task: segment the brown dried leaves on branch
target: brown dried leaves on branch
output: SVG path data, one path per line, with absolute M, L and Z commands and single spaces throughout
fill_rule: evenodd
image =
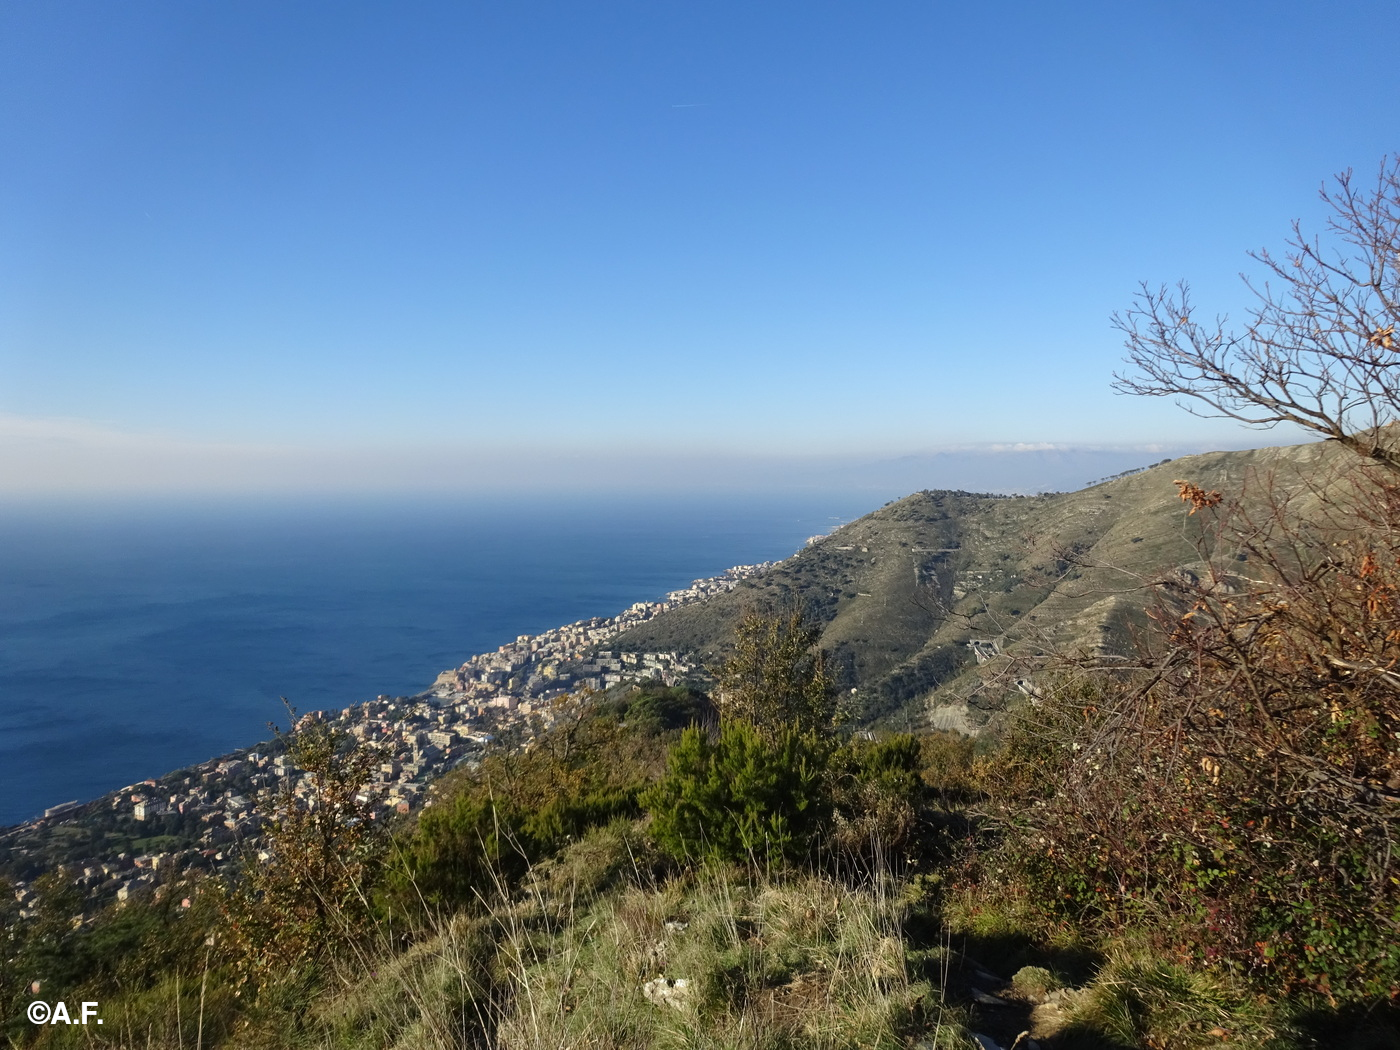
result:
M 1190 515 L 1194 516 L 1199 510 L 1216 508 L 1223 501 L 1223 495 L 1218 491 L 1213 490 L 1208 492 L 1186 480 L 1177 479 L 1172 482 L 1178 487 L 1178 495 L 1181 500 L 1191 505 Z

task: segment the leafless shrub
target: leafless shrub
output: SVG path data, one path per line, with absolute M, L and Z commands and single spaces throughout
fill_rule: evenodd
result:
M 1331 211 L 1326 240 L 1307 234 L 1296 220 L 1281 256 L 1263 249 L 1250 255 L 1267 272 L 1262 282 L 1244 279 L 1255 300 L 1241 329 L 1229 328 L 1228 319 L 1198 320 L 1186 282 L 1171 289 L 1143 284 L 1132 307 L 1112 320 L 1125 337 L 1132 372 L 1117 376 L 1116 388 L 1127 393 L 1173 397 L 1194 414 L 1229 418 L 1264 428 L 1287 422 L 1353 449 L 1392 470 L 1400 470 L 1400 450 L 1384 427 L 1400 417 L 1400 254 L 1400 154 L 1384 161 L 1374 183 L 1363 187 L 1348 170 L 1319 194 Z
M 1198 513 L 1217 516 L 1233 542 L 1202 553 L 1205 573 L 1163 577 L 1152 614 L 1162 631 L 1136 672 L 1111 678 L 1090 670 L 1060 681 L 1027 716 L 1016 791 L 1025 807 L 1017 842 L 1028 869 L 1063 904 L 1113 922 L 1150 915 L 1179 950 L 1295 985 L 1363 995 L 1390 994 L 1400 987 L 1400 959 L 1395 952 L 1400 906 L 1393 841 L 1400 826 L 1400 624 L 1400 488 L 1385 473 L 1328 493 L 1322 512 L 1303 518 L 1290 507 L 1298 494 L 1267 491 L 1248 506 L 1181 482 L 1181 495 Z

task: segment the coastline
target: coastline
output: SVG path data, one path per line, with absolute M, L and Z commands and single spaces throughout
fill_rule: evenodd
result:
M 412 696 L 387 696 L 337 710 L 324 709 L 300 714 L 298 724 L 323 723 L 382 750 L 386 757 L 372 783 L 376 819 L 394 819 L 424 804 L 427 785 L 443 772 L 478 756 L 499 731 L 530 732 L 553 724 L 553 704 L 561 697 L 635 680 L 660 679 L 671 685 L 698 670 L 688 653 L 617 653 L 601 648 L 613 637 L 670 610 L 726 592 L 779 564 L 771 561 L 733 567 L 654 600 L 636 602 L 612 617 L 592 617 L 516 639 L 439 673 L 430 688 Z M 256 803 L 271 794 L 304 794 L 308 786 L 277 740 L 261 742 L 82 801 L 75 800 L 48 807 L 42 816 L 0 829 L 0 870 L 27 872 L 43 856 L 53 858 L 55 840 L 76 837 L 58 830 L 87 827 L 125 841 L 169 846 L 134 855 L 125 851 L 76 855 L 69 849 L 59 862 L 79 872 L 75 880 L 93 902 L 122 901 L 162 883 L 162 873 L 196 867 L 228 871 L 245 856 L 258 854 L 262 821 Z M 23 911 L 30 877 L 13 879 Z

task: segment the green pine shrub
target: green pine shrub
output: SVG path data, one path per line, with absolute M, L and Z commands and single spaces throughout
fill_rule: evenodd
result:
M 809 855 L 830 818 L 831 805 L 826 776 L 828 748 L 815 734 L 788 729 L 767 738 L 747 721 L 726 720 L 713 742 L 700 728 L 687 729 L 668 756 L 666 776 L 642 796 L 641 803 L 653 816 L 652 832 L 660 847 L 678 859 L 794 861 Z

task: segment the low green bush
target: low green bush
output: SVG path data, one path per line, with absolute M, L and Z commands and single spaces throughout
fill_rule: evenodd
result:
M 768 739 L 747 721 L 727 719 L 714 742 L 698 727 L 686 731 L 668 756 L 666 776 L 642 796 L 642 805 L 653 815 L 652 831 L 659 845 L 677 859 L 711 858 L 725 860 L 794 861 L 810 854 L 817 838 L 830 821 L 831 805 L 827 782 L 827 748 L 815 734 L 785 730 Z
M 635 723 L 627 703 L 560 705 L 554 725 L 523 748 L 504 748 L 486 757 L 476 769 L 462 769 L 443 779 L 432 803 L 399 841 L 388 901 L 412 910 L 426 903 L 431 909 L 452 908 L 499 896 L 500 888 L 512 885 L 534 864 L 594 828 L 641 814 L 639 796 L 660 770 L 668 741 L 675 736 L 663 729 L 667 718 L 694 702 L 690 691 L 663 693 L 654 705 L 645 701 L 655 691 L 639 694 Z
M 921 774 L 923 754 L 920 740 L 911 734 L 901 734 L 869 740 L 858 737 L 834 752 L 830 760 L 835 814 L 830 839 L 837 850 L 846 857 L 877 865 L 914 852 L 919 844 L 921 817 L 929 792 Z

